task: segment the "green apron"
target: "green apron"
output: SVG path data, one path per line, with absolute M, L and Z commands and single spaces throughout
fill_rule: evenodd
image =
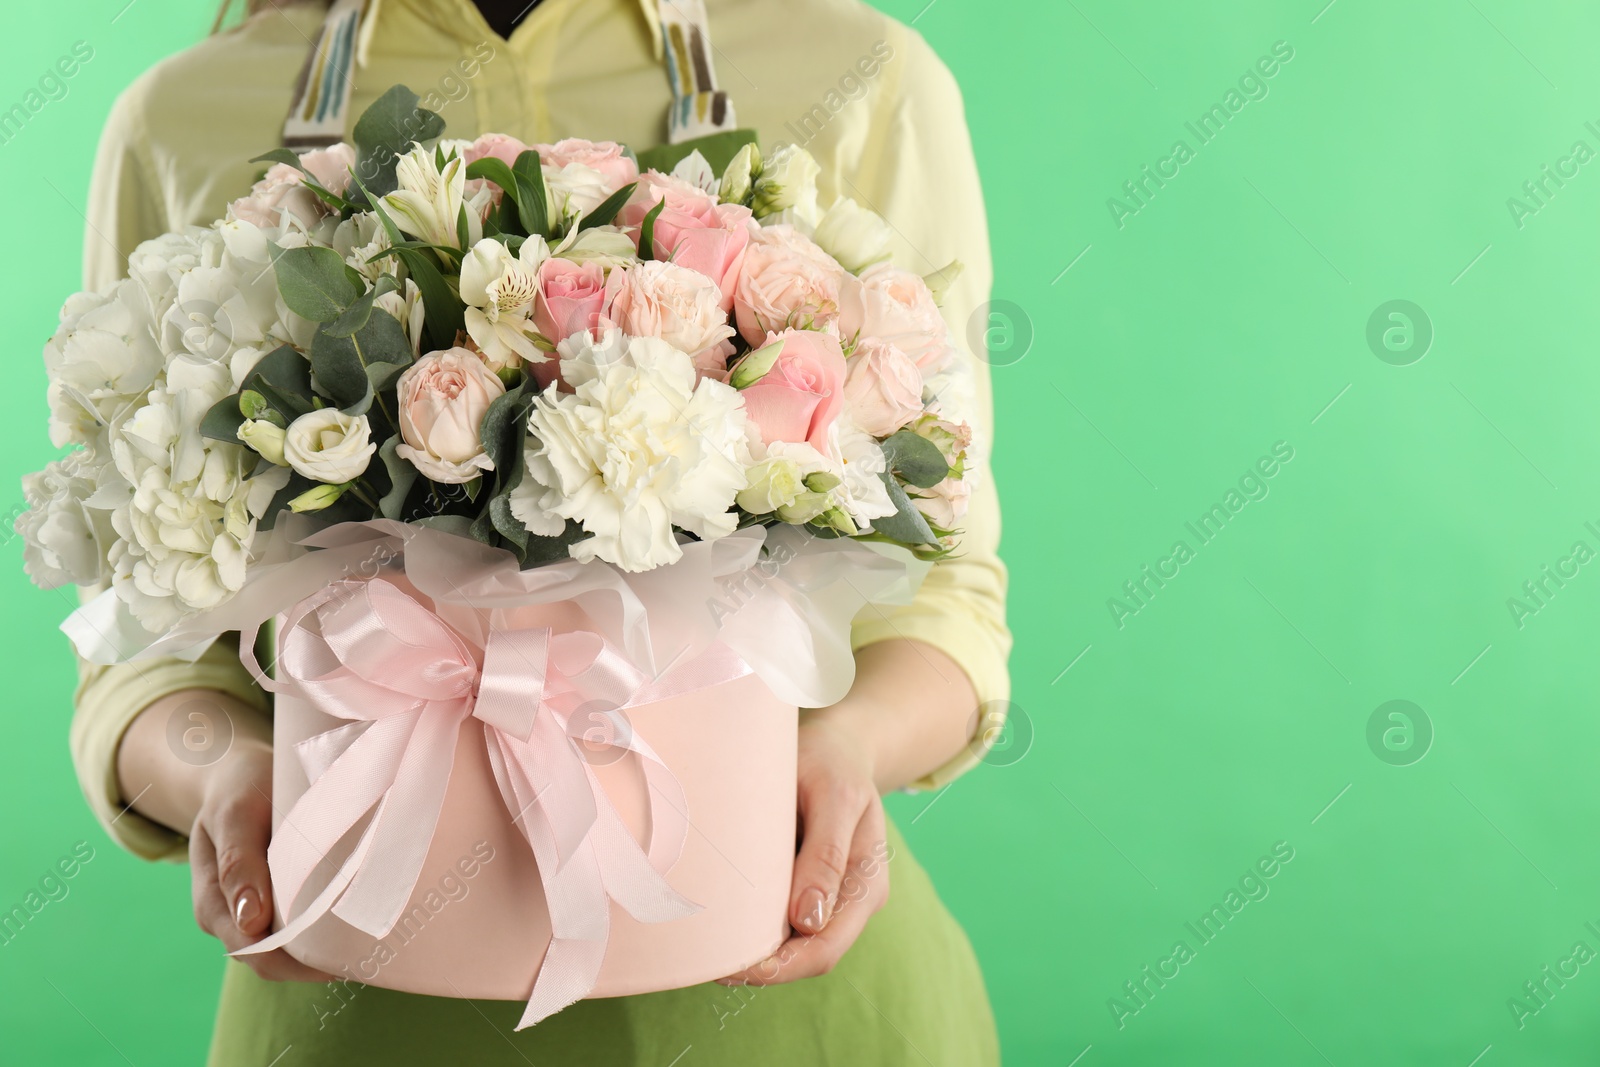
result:
M 891 898 L 830 974 L 775 986 L 730 988 L 714 983 L 652 994 L 580 1001 L 531 1028 L 513 1032 L 525 1006 L 521 1001 L 473 1001 L 405 994 L 373 987 L 265 982 L 238 962 L 228 962 L 209 1062 L 214 1067 L 344 1067 L 367 1064 L 466 1067 L 630 1067 L 815 1067 L 832 1064 L 884 1067 L 983 1067 L 1000 1063 L 996 1031 L 978 964 L 965 934 L 945 907 L 894 825 L 889 825 Z

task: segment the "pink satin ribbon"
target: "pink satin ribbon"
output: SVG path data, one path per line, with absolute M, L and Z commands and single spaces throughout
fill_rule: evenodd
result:
M 586 715 L 606 715 L 727 682 L 751 672 L 744 659 L 720 642 L 656 679 L 648 676 L 599 633 L 508 628 L 503 611 L 493 611 L 482 648 L 398 586 L 381 579 L 336 582 L 296 605 L 283 620 L 276 681 L 266 676 L 251 653 L 254 633 L 241 639 L 242 658 L 266 689 L 294 694 L 346 723 L 296 746 L 311 783 L 273 837 L 268 854 L 274 892 L 288 921 L 281 930 L 235 955 L 282 949 L 328 913 L 378 939 L 389 935 L 407 909 L 440 817 L 459 739 L 468 719 L 477 719 L 501 795 L 536 859 L 552 925 L 552 938 L 519 1028 L 534 1024 L 593 991 L 604 958 L 613 900 L 638 922 L 666 922 L 699 911 L 663 878 L 679 857 L 687 832 L 687 806 L 681 785 L 646 742 L 624 726 L 597 743 L 634 752 L 648 788 L 651 831 L 645 848 L 634 840 L 575 742 L 596 743 L 584 730 Z M 311 875 L 350 830 L 371 813 L 372 818 L 333 879 L 303 910 L 295 911 Z

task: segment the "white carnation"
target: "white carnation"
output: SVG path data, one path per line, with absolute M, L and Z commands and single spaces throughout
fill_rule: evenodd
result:
M 709 541 L 729 534 L 737 524 L 732 508 L 751 462 L 742 398 L 733 388 L 711 379 L 698 380 L 689 355 L 656 338 L 624 338 L 618 330 L 609 330 L 599 343 L 574 348 L 562 364 L 562 376 L 576 388 L 566 395 L 553 386 L 536 399 L 529 416 L 530 446 L 526 452 L 526 475 L 511 497 L 511 510 L 534 534 L 559 534 L 568 519 L 579 522 L 591 536 L 570 546 L 570 554 L 582 562 L 599 557 L 627 571 L 641 571 L 676 561 L 681 555 L 675 527 Z

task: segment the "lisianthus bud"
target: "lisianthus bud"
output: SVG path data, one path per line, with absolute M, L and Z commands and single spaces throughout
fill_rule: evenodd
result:
M 752 515 L 763 515 L 792 504 L 803 489 L 799 466 L 794 460 L 782 457 L 773 457 L 760 462 L 747 471 L 747 487 L 736 495 L 736 503 Z
M 755 180 L 762 172 L 762 161 L 760 151 L 754 141 L 743 146 L 728 165 L 722 177 L 719 190 L 720 199 L 726 202 L 743 204 L 751 194 Z
M 761 173 L 754 183 L 751 206 L 755 215 L 759 218 L 793 209 L 797 217 L 809 225 L 815 225 L 819 215 L 817 201 L 817 179 L 821 170 L 814 158 L 802 148 L 787 144 L 778 148 L 762 167 Z
M 821 493 L 826 493 L 839 486 L 843 480 L 837 475 L 827 471 L 817 471 L 804 476 L 804 486 L 811 491 Z
M 316 486 L 288 501 L 289 510 L 299 513 L 317 511 L 324 509 L 336 502 L 346 491 L 348 485 L 342 484 L 333 485 L 326 484 Z
M 848 536 L 853 536 L 859 532 L 858 528 L 843 508 L 836 506 L 829 508 L 818 517 L 817 521 Z
M 791 503 L 775 508 L 775 515 L 785 523 L 804 524 L 813 520 L 833 506 L 831 497 L 826 493 L 803 491 Z
M 758 382 L 773 366 L 783 349 L 783 341 L 780 339 L 760 349 L 750 352 L 735 365 L 729 377 L 729 384 L 738 389 L 744 389 Z
M 286 432 L 283 428 L 265 420 L 249 419 L 242 423 L 236 432 L 238 439 L 272 464 L 279 466 L 287 466 L 284 452 Z
M 822 217 L 813 235 L 815 242 L 852 273 L 858 273 L 871 264 L 888 258 L 891 230 L 887 222 L 875 212 L 862 207 L 849 197 L 839 197 Z

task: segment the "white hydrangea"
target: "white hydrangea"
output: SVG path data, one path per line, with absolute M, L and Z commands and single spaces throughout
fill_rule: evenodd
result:
M 24 539 L 24 566 L 31 579 L 42 588 L 53 588 L 70 583 L 87 584 L 100 580 L 111 531 L 106 512 L 89 507 L 106 476 L 104 459 L 89 449 L 80 449 L 47 465 L 43 470 L 23 477 L 22 486 L 29 509 L 16 522 L 15 529 Z
M 589 537 L 570 546 L 570 554 L 581 561 L 599 558 L 628 571 L 642 571 L 673 562 L 682 556 L 674 527 L 711 541 L 735 530 L 734 497 L 746 484 L 746 470 L 752 463 L 742 398 L 732 387 L 709 378 L 699 380 L 690 356 L 655 338 L 630 338 L 610 328 L 597 343 L 581 336 L 562 347 L 562 375 L 575 392 L 563 394 L 553 385 L 535 400 L 528 422 L 530 434 L 525 477 L 511 496 L 511 511 L 535 534 L 553 535 L 563 531 L 567 519 L 581 523 Z

